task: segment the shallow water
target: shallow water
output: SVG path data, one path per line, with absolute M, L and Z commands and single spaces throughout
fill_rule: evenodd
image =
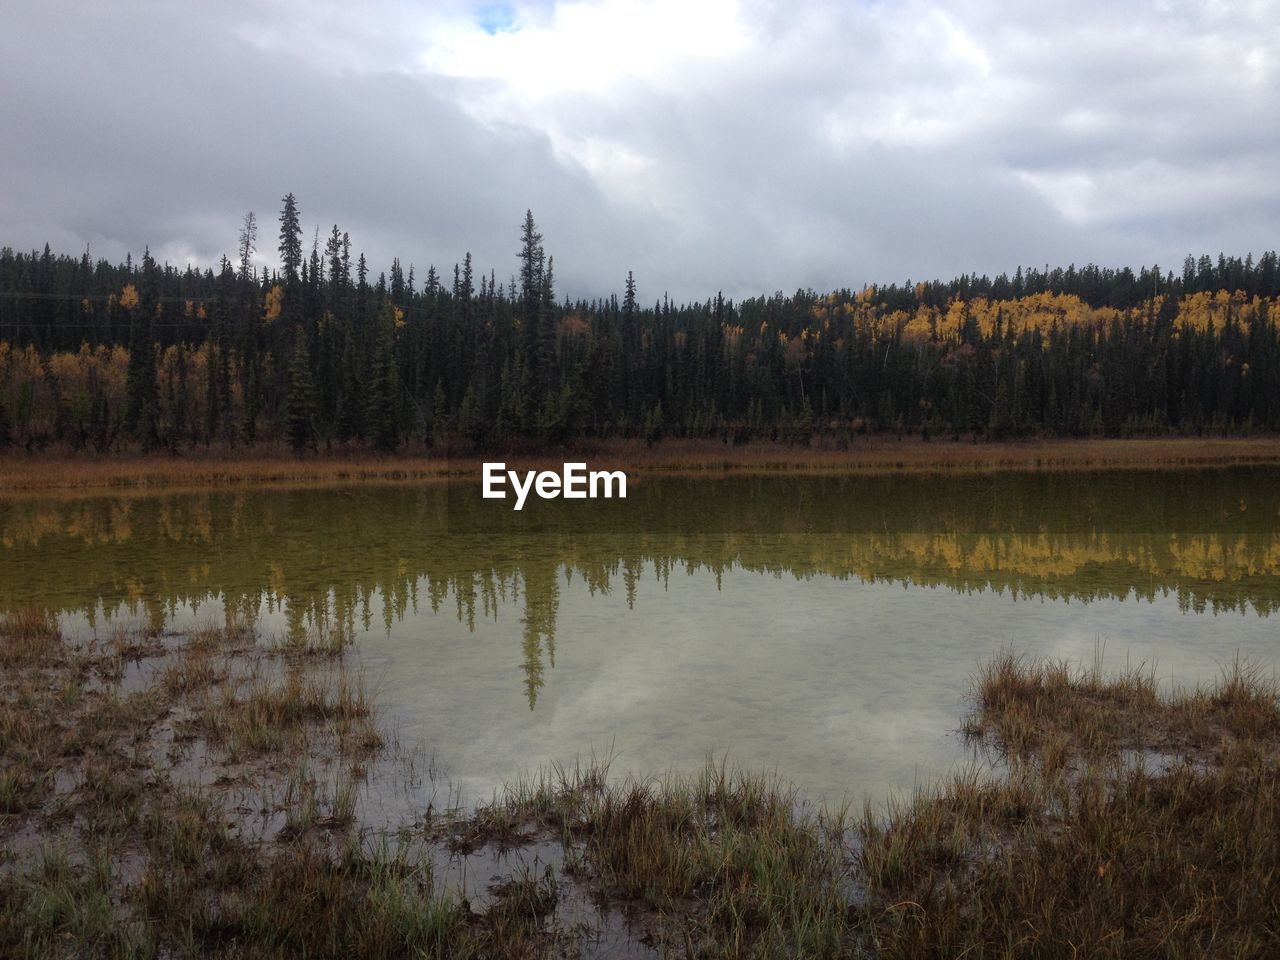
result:
M 1116 663 L 1152 662 L 1161 678 L 1184 684 L 1207 680 L 1238 654 L 1275 669 L 1280 653 L 1280 471 L 1235 470 L 876 478 L 784 477 L 633 480 L 627 501 L 531 502 L 517 515 L 506 502 L 480 500 L 477 484 L 0 501 L 0 610 L 33 603 L 57 610 L 67 630 L 98 630 L 139 622 L 172 628 L 222 620 L 226 609 L 256 617 L 266 635 L 297 633 L 320 625 L 354 634 L 388 720 L 432 758 L 443 803 L 452 789 L 472 801 L 525 772 L 591 753 L 615 755 L 614 772 L 699 768 L 708 755 L 779 774 L 815 800 L 860 799 L 929 780 L 970 756 L 957 734 L 967 679 L 982 660 L 1003 649 Z

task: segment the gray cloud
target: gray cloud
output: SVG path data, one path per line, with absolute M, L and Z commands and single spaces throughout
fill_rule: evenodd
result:
M 424 275 L 429 262 L 445 273 L 470 249 L 480 269 L 513 273 L 519 221 L 531 206 L 554 253 L 561 292 L 591 296 L 617 291 L 628 268 L 636 271 L 643 297 L 704 298 L 721 289 L 732 296 L 1011 269 L 1019 263 L 1179 263 L 1185 253 L 1273 249 L 1280 224 L 1280 11 L 1276 4 L 764 3 L 605 0 L 600 4 L 512 5 L 509 14 L 463 2 L 423 5 L 387 0 L 358 8 L 327 2 L 179 6 L 141 2 L 9 4 L 0 41 L 0 171 L 0 244 L 93 250 L 114 259 L 147 246 L 170 262 L 210 265 L 235 247 L 238 222 L 248 208 L 259 214 L 263 262 L 274 259 L 274 218 L 284 191 L 297 193 L 308 230 L 340 224 L 379 272 L 397 255 Z

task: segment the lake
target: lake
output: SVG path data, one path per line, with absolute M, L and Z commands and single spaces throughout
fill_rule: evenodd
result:
M 592 753 L 614 755 L 614 773 L 698 768 L 708 756 L 777 773 L 815 801 L 874 798 L 933 779 L 972 756 L 959 735 L 967 680 L 982 661 L 1003 650 L 1116 664 L 1150 663 L 1164 681 L 1193 685 L 1241 655 L 1274 670 L 1280 654 L 1280 472 L 1270 467 L 1225 470 L 870 477 L 760 476 L 701 479 L 632 477 L 626 501 L 532 501 L 518 514 L 502 501 L 484 501 L 476 483 L 99 496 L 0 500 L 0 609 L 33 604 L 57 610 L 65 632 L 106 632 L 121 624 L 176 629 L 251 615 L 267 637 L 340 629 L 354 637 L 388 723 L 426 753 L 440 794 L 472 802 L 523 773 Z

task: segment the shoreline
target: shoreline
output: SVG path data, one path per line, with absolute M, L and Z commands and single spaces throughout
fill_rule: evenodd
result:
M 1173 929 L 1188 947 L 1259 957 L 1280 943 L 1276 898 L 1280 835 L 1271 830 L 1280 796 L 1280 688 L 1259 669 L 1237 663 L 1210 686 L 1164 692 L 1142 667 L 1110 675 L 1073 663 L 1001 656 L 978 668 L 959 733 L 992 760 L 865 809 L 810 807 L 792 785 L 709 761 L 702 772 L 623 780 L 610 776 L 608 758 L 518 781 L 472 810 L 433 806 L 431 779 L 380 712 L 345 634 L 324 632 L 270 641 L 247 624 L 74 639 L 62 636 L 50 614 L 31 609 L 0 616 L 0 721 L 6 765 L 0 776 L 0 951 L 35 958 L 124 955 L 329 957 L 636 956 L 810 956 L 947 957 L 998 952 L 1016 930 L 1037 955 L 1122 957 L 1158 953 Z M 408 806 L 405 820 L 375 801 L 391 781 Z
M 263 448 L 241 451 L 197 451 L 178 456 L 160 454 L 112 455 L 7 453 L 0 457 L 0 497 L 65 491 L 199 488 L 232 486 L 283 487 L 440 482 L 461 478 L 479 479 L 483 461 L 502 459 L 512 468 L 540 469 L 579 459 L 594 467 L 624 470 L 636 476 L 700 476 L 770 474 L 872 475 L 1138 469 L 1180 469 L 1280 465 L 1280 437 L 1176 438 L 1046 440 L 983 442 L 875 438 L 859 440 L 846 449 L 765 444 L 734 446 L 707 440 L 669 440 L 651 447 L 639 441 L 616 441 L 543 453 L 475 454 L 452 456 L 443 451 L 391 456 L 342 452 L 294 456 L 280 449 Z

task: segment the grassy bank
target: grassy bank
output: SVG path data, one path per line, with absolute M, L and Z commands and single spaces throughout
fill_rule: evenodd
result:
M 20 957 L 520 957 L 524 956 L 823 957 L 1266 957 L 1280 950 L 1280 706 L 1274 681 L 1241 666 L 1210 687 L 1162 694 L 1148 673 L 1105 674 L 1064 665 L 999 658 L 976 677 L 964 733 L 991 754 L 994 764 L 857 813 L 811 809 L 785 784 L 712 764 L 696 775 L 619 781 L 603 762 L 547 772 L 467 811 L 418 804 L 397 821 L 380 820 L 374 798 L 390 778 L 415 776 L 339 633 L 275 641 L 239 625 L 176 636 L 144 633 L 69 640 L 40 612 L 27 610 L 0 622 L 0 955 Z M 447 865 L 462 856 L 485 866 L 471 886 L 452 879 Z
M 1107 678 L 1100 671 L 1004 657 L 985 668 L 977 679 L 967 733 L 984 741 L 1005 761 L 1002 777 L 962 774 L 863 818 L 859 868 L 867 882 L 866 919 L 869 938 L 879 955 L 889 957 L 1271 957 L 1280 951 L 1280 705 L 1275 681 L 1237 664 L 1214 686 L 1161 696 L 1150 674 L 1137 671 Z
M 638 475 L 713 475 L 727 473 L 904 473 L 1205 467 L 1280 463 L 1280 438 L 1174 438 L 1127 440 L 1057 440 L 987 443 L 875 438 L 858 440 L 846 449 L 766 444 L 731 446 L 719 442 L 669 440 L 657 445 L 620 441 L 538 454 L 449 455 L 441 451 L 392 457 L 338 453 L 296 457 L 283 450 L 247 450 L 239 453 L 189 452 L 179 456 L 107 456 L 6 453 L 0 460 L 0 493 L 107 488 L 200 487 L 239 484 L 262 486 L 296 486 L 353 483 L 396 483 L 479 477 L 484 459 L 505 459 L 514 468 L 557 467 L 567 459 L 588 459 L 594 466 L 625 470 Z
M 0 750 L 0 957 L 297 957 L 514 956 L 555 942 L 526 902 L 538 885 L 513 882 L 484 915 L 471 915 L 463 898 L 436 883 L 425 834 L 365 829 L 361 814 L 365 786 L 390 758 L 362 677 L 349 661 L 340 635 L 317 635 L 298 642 L 264 642 L 243 626 L 202 630 L 187 636 L 121 633 L 75 642 L 64 640 L 47 617 L 30 610 L 0 621 Z

